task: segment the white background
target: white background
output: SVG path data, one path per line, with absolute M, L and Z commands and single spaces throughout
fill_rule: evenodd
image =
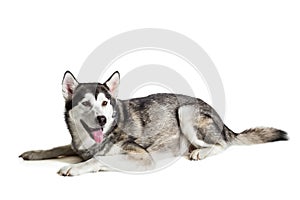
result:
M 13 199 L 17 198 L 32 199 L 90 199 L 119 199 L 123 198 L 138 199 L 281 199 L 299 199 L 298 185 L 299 175 L 299 107 L 300 97 L 299 93 L 300 41 L 300 4 L 296 1 L 205 1 L 109 1 L 110 3 L 87 1 L 52 1 L 46 4 L 39 1 L 0 1 L 0 28 L 1 134 L 1 199 Z M 65 126 L 63 116 L 63 101 L 60 84 L 64 71 L 68 69 L 76 74 L 91 51 L 110 37 L 129 30 L 148 27 L 169 29 L 184 34 L 198 43 L 209 55 L 217 67 L 224 85 L 226 97 L 226 110 L 225 123 L 236 132 L 255 126 L 273 126 L 283 129 L 289 133 L 291 141 L 246 147 L 233 147 L 221 154 L 199 162 L 191 162 L 183 159 L 163 171 L 144 175 L 134 175 L 112 172 L 85 175 L 73 178 L 60 177 L 54 173 L 61 167 L 67 164 L 60 161 L 24 162 L 17 158 L 19 154 L 27 150 L 48 148 L 69 143 L 70 137 Z

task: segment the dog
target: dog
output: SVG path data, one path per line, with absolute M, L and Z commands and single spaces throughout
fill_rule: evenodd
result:
M 104 170 L 113 170 L 114 166 L 106 165 L 102 158 L 108 157 L 112 159 L 119 155 L 125 155 L 123 161 L 129 165 L 134 162 L 132 170 L 142 166 L 146 169 L 154 169 L 160 155 L 169 156 L 185 156 L 192 160 L 200 160 L 219 153 L 232 145 L 250 145 L 284 140 L 288 140 L 287 132 L 273 128 L 255 128 L 246 130 L 240 133 L 235 133 L 224 124 L 215 110 L 209 105 L 200 99 L 179 94 L 159 93 L 145 97 L 122 100 L 117 98 L 120 81 L 120 74 L 116 70 L 105 83 L 79 83 L 70 71 L 66 71 L 62 83 L 62 91 L 65 102 L 65 120 L 72 139 L 71 144 L 47 150 L 29 151 L 19 155 L 25 160 L 38 160 L 71 156 L 80 156 L 84 162 L 69 165 L 60 169 L 57 173 L 63 176 L 73 176 L 91 172 L 96 172 Z

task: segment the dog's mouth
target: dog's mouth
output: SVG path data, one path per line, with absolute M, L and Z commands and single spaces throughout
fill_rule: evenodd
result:
M 95 141 L 97 143 L 101 143 L 103 140 L 104 135 L 103 132 L 103 127 L 97 128 L 92 128 L 87 125 L 83 120 L 80 120 L 81 123 L 84 128 Z

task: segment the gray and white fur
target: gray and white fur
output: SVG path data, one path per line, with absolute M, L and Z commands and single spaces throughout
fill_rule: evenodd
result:
M 155 94 L 145 97 L 123 100 L 117 98 L 120 76 L 117 71 L 104 83 L 79 83 L 71 73 L 67 71 L 64 76 L 62 84 L 65 101 L 65 121 L 72 137 L 72 144 L 48 150 L 28 151 L 19 156 L 26 160 L 37 160 L 62 157 L 76 155 L 82 158 L 84 162 L 63 167 L 58 173 L 64 176 L 71 176 L 111 169 L 111 167 L 99 162 L 103 157 L 110 156 L 126 155 L 125 159 L 128 165 L 134 162 L 134 167 L 141 166 L 145 169 L 152 169 L 158 161 L 156 155 L 175 156 L 185 156 L 192 160 L 200 160 L 221 152 L 231 145 L 247 145 L 278 141 L 289 139 L 284 131 L 273 128 L 255 128 L 246 130 L 240 133 L 235 133 L 226 126 L 213 108 L 200 99 L 178 94 Z

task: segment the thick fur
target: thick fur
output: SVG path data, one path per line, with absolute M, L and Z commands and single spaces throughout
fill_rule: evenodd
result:
M 233 140 L 232 144 L 241 145 L 261 144 L 262 143 L 272 142 L 284 140 L 288 140 L 288 137 L 286 132 L 273 128 L 265 128 L 261 127 L 263 128 L 254 128 L 246 130 L 236 135 L 235 139 Z
M 252 144 L 257 144 L 289 139 L 284 131 L 273 128 L 259 128 L 249 129 L 241 133 L 235 133 L 226 126 L 213 108 L 200 99 L 178 94 L 155 94 L 144 97 L 125 100 L 116 99 L 119 83 L 119 73 L 115 72 L 104 84 L 96 83 L 79 83 L 70 72 L 66 72 L 63 82 L 63 95 L 66 101 L 65 121 L 72 137 L 71 145 L 56 148 L 51 150 L 41 151 L 31 151 L 23 153 L 20 157 L 26 160 L 33 160 L 75 155 L 80 156 L 85 162 L 64 167 L 59 171 L 60 175 L 70 176 L 102 170 L 106 170 L 110 167 L 103 165 L 96 161 L 108 156 L 125 155 L 128 165 L 135 163 L 134 167 L 129 170 L 134 170 L 138 167 L 144 166 L 143 170 L 153 169 L 160 158 L 174 156 L 186 156 L 193 160 L 203 159 L 221 152 L 231 145 Z M 105 118 L 105 123 L 100 123 L 99 117 Z

